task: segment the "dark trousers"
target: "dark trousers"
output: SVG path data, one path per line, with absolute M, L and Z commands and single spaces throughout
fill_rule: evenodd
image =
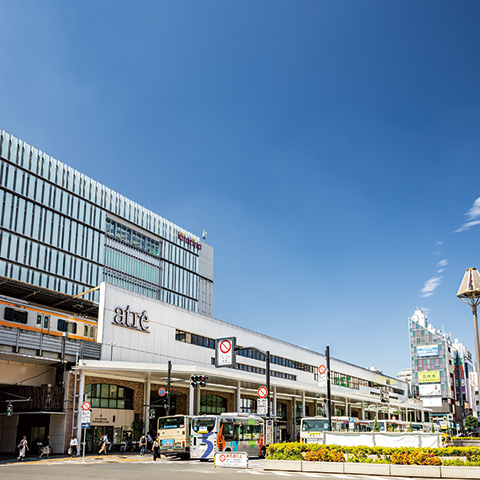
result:
M 160 455 L 159 454 L 159 448 L 155 447 L 153 449 L 153 459 L 155 462 L 157 457 L 158 459 Z

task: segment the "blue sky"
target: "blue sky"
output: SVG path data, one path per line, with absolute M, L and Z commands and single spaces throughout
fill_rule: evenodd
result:
M 375 366 L 391 376 L 410 365 L 407 321 L 417 307 L 427 309 L 430 322 L 466 344 L 474 352 L 471 310 L 455 296 L 465 270 L 479 263 L 480 177 L 480 3 L 476 1 L 210 1 L 84 1 L 80 2 L 0 0 L 0 127 L 194 233 L 208 232 L 207 242 L 215 248 L 214 317 L 323 352 L 328 344 L 333 356 L 366 367 Z

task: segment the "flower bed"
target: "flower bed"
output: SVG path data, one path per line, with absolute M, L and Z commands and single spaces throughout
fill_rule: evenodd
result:
M 480 448 L 476 447 L 421 448 L 353 447 L 326 445 L 312 443 L 308 444 L 300 443 L 284 443 L 270 445 L 267 449 L 267 459 L 274 460 L 287 460 L 321 462 L 377 463 L 398 465 L 453 466 L 480 466 Z

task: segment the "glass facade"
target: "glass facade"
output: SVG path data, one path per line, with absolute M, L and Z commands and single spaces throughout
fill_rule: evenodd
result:
M 199 275 L 199 257 L 202 246 L 199 239 L 179 227 L 0 129 L 0 201 L 3 209 L 0 215 L 0 275 L 65 293 L 75 295 L 97 286 L 103 281 L 146 295 L 189 310 L 211 315 L 211 305 L 199 300 L 200 295 L 199 282 L 209 281 Z M 98 300 L 98 291 L 84 295 L 87 299 Z

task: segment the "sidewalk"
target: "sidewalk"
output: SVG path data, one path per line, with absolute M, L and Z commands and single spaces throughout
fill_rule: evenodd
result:
M 40 458 L 36 455 L 27 455 L 23 461 L 18 461 L 15 454 L 10 454 L 0 453 L 0 464 L 19 463 L 29 463 L 33 462 L 40 463 L 48 463 L 60 461 L 70 463 L 82 463 L 82 456 L 72 457 L 68 455 L 52 455 L 47 459 L 45 455 Z M 113 452 L 107 455 L 91 454 L 85 454 L 85 463 L 91 463 L 109 461 L 127 462 L 128 461 L 153 461 L 153 456 L 150 452 L 142 457 L 138 452 Z

